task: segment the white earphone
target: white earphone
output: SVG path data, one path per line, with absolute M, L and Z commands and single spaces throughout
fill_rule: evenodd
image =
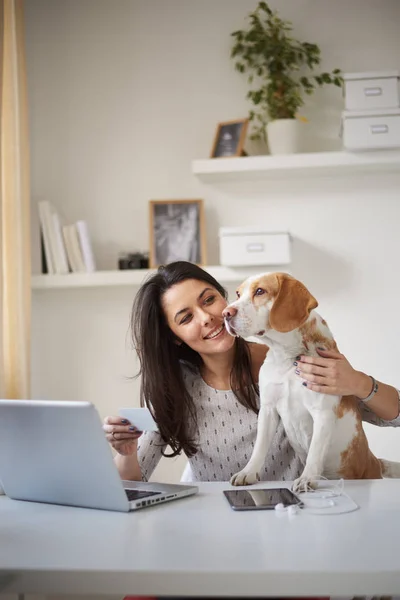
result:
M 279 512 L 286 512 L 291 516 L 296 515 L 299 511 L 299 506 L 297 505 L 291 505 L 285 506 L 284 504 L 280 503 L 276 505 L 275 506 L 275 510 Z
M 314 508 L 318 511 L 322 509 L 327 509 L 337 505 L 334 499 L 340 496 L 345 495 L 343 490 L 344 486 L 344 480 L 340 479 L 338 484 L 334 484 L 331 488 L 320 488 L 308 493 L 307 496 L 307 504 L 308 502 L 307 510 L 310 514 L 310 509 Z M 275 511 L 282 513 L 287 512 L 289 516 L 293 516 L 299 513 L 300 509 L 300 505 L 290 505 L 286 506 L 282 503 L 280 503 L 275 506 Z M 323 476 L 318 479 L 327 479 Z M 320 512 L 315 514 L 321 514 Z
M 291 518 L 302 512 L 300 509 L 305 509 L 304 513 L 310 515 L 338 515 L 348 513 L 358 509 L 359 507 L 344 491 L 344 481 L 342 477 L 337 483 L 331 481 L 323 487 L 318 487 L 314 490 L 305 493 L 300 495 L 299 504 L 295 504 L 286 506 L 282 503 L 276 504 L 275 510 L 279 515 L 284 517 L 285 513 Z M 326 477 L 321 476 L 317 479 L 328 481 Z

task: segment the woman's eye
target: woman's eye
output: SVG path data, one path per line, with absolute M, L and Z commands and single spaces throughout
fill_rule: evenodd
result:
M 213 296 L 209 296 L 204 302 L 207 304 L 211 304 L 215 299 L 215 298 L 214 294 Z
M 267 292 L 264 289 L 260 288 L 258 288 L 255 293 L 256 296 L 259 296 L 264 294 Z
M 191 314 L 189 313 L 187 314 L 186 314 L 184 318 L 181 320 L 180 324 L 184 324 L 190 321 L 191 317 Z

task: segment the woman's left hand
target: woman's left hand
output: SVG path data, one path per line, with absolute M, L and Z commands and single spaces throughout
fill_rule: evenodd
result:
M 327 351 L 317 349 L 318 357 L 305 356 L 303 355 L 296 359 L 295 368 L 296 374 L 303 380 L 303 384 L 309 389 L 314 391 L 332 395 L 346 396 L 351 395 L 357 395 L 360 385 L 360 377 L 362 374 L 354 369 L 344 355 L 336 351 Z

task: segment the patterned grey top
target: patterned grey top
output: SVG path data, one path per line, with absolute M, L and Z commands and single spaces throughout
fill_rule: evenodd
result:
M 197 439 L 198 451 L 189 460 L 193 481 L 228 481 L 232 475 L 245 467 L 251 455 L 255 443 L 257 427 L 257 415 L 240 404 L 232 391 L 217 390 L 207 385 L 200 376 L 185 372 L 185 384 L 193 399 L 197 413 L 198 429 Z M 299 477 L 303 469 L 303 465 L 291 447 L 280 422 L 277 429 L 271 449 L 265 461 L 264 468 L 260 474 L 261 480 L 274 480 L 291 481 Z M 162 450 L 167 447 L 157 432 L 144 432 L 138 441 L 138 457 L 143 479 L 148 481 L 162 456 Z M 380 426 L 391 426 L 400 427 L 400 414 L 394 421 L 385 421 L 377 416 L 360 400 L 360 409 L 364 421 Z

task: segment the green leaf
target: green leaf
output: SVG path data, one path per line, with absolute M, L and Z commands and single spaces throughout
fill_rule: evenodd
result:
M 235 62 L 235 67 L 238 72 L 247 73 L 248 86 L 252 86 L 256 80 L 259 85 L 258 89 L 249 90 L 246 97 L 254 106 L 251 119 L 259 124 L 259 130 L 253 131 L 253 135 L 261 138 L 265 135 L 264 126 L 270 118 L 293 118 L 308 97 L 315 91 L 316 85 L 332 84 L 342 86 L 341 69 L 336 69 L 330 73 L 312 73 L 321 60 L 321 54 L 319 46 L 313 43 L 300 41 L 293 37 L 291 22 L 281 18 L 276 11 L 272 11 L 267 2 L 261 0 L 255 10 L 248 15 L 248 23 L 246 28 L 233 32 L 234 43 L 230 53 Z M 306 66 L 310 71 L 310 76 L 303 72 Z
M 267 2 L 259 2 L 258 8 L 262 10 L 268 14 L 270 16 L 272 16 L 272 11 L 266 3 Z

